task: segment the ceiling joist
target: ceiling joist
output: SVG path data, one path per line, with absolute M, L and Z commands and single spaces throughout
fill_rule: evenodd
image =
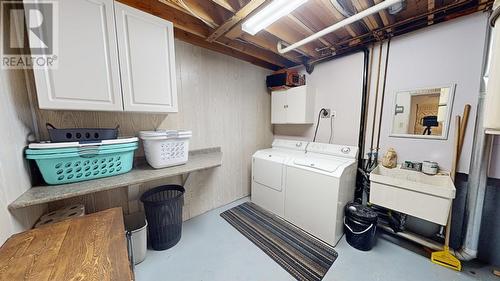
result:
M 226 21 L 215 30 L 207 39 L 208 42 L 212 42 L 216 40 L 243 20 L 254 11 L 268 0 L 252 0 L 242 8 L 235 13 L 231 18 Z
M 395 36 L 424 27 L 478 11 L 488 9 L 493 5 L 493 0 L 466 1 L 438 0 L 408 1 L 403 11 L 393 15 L 384 10 L 335 31 L 285 54 L 280 54 L 276 47 L 278 43 L 291 44 L 301 40 L 346 18 L 332 4 L 330 0 L 309 0 L 290 14 L 281 18 L 253 36 L 242 31 L 242 23 L 272 0 L 117 0 L 123 3 L 168 20 L 174 24 L 176 38 L 198 46 L 238 58 L 269 69 L 276 69 L 293 66 L 321 58 L 334 52 L 340 54 L 385 38 L 384 34 L 389 33 Z M 342 0 L 353 2 L 349 8 L 359 12 L 384 1 L 382 0 Z
M 120 2 L 152 14 L 172 22 L 176 28 L 178 34 L 177 38 L 202 47 L 206 48 L 209 43 L 205 44 L 200 44 L 200 37 L 204 40 L 214 31 L 199 19 L 185 12 L 177 12 L 182 10 L 182 8 L 176 8 L 177 10 L 172 9 L 172 5 L 166 5 L 162 2 L 158 1 L 124 0 L 119 0 Z M 221 38 L 220 42 L 214 42 L 216 47 L 209 48 L 213 50 L 218 50 L 223 53 L 233 56 L 270 69 L 276 69 L 296 65 L 296 63 L 265 49 L 259 48 L 253 45 L 242 42 L 234 42 L 225 38 Z M 191 34 L 195 36 L 187 36 L 186 32 Z M 228 48 L 234 50 L 229 52 Z M 249 60 L 250 55 L 253 59 Z
M 227 10 L 233 13 L 237 12 L 236 11 L 231 5 L 230 3 L 224 0 L 211 0 L 211 1 Z

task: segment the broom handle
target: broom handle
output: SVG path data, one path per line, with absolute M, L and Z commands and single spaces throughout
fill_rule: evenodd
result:
M 471 106 L 470 104 L 466 104 L 464 107 L 464 109 L 460 125 L 460 137 L 458 151 L 457 160 L 457 164 L 459 161 L 460 157 L 464 141 L 466 129 L 468 122 L 469 117 L 471 108 Z
M 454 148 L 453 152 L 454 152 L 451 170 L 450 172 L 450 176 L 453 182 L 455 181 L 455 177 L 458 157 L 460 152 L 460 145 L 461 131 L 463 131 L 461 128 L 461 117 L 456 115 L 455 136 Z M 446 229 L 445 242 L 445 249 L 447 250 L 449 247 L 451 228 L 452 206 L 450 206 L 450 208 L 447 225 Z

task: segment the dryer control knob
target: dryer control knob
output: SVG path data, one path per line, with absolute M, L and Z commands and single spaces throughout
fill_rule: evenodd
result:
M 348 147 L 343 147 L 341 150 L 342 153 L 347 154 L 352 150 Z

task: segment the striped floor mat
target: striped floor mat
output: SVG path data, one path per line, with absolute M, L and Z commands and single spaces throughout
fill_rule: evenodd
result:
M 288 272 L 298 280 L 311 281 L 318 281 L 322 279 L 337 257 L 338 255 L 332 247 L 310 236 L 305 232 L 276 216 L 264 210 L 251 202 L 247 202 L 222 213 L 221 216 L 274 260 Z

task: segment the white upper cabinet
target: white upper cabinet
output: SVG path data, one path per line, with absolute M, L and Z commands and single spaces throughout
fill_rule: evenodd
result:
M 125 111 L 173 112 L 177 112 L 177 105 L 174 46 L 173 27 L 172 23 L 117 2 L 115 7 L 118 44 L 119 48 L 123 98 Z
M 59 12 L 59 40 L 58 69 L 35 69 L 34 73 L 40 109 L 105 111 L 157 112 L 162 113 L 177 112 L 177 99 L 173 27 L 171 23 L 152 15 L 145 13 L 112 0 L 58 0 Z
M 113 4 L 113 0 L 62 0 L 57 2 L 59 7 L 59 38 L 58 67 L 54 69 L 49 68 L 41 69 L 34 69 L 34 74 L 40 109 L 98 110 L 119 111 L 123 110 L 120 80 Z
M 274 124 L 283 124 L 287 123 L 287 112 L 286 108 L 287 104 L 287 98 L 286 91 L 273 91 L 271 94 L 271 102 L 272 106 L 271 117 L 271 123 Z
M 313 88 L 309 86 L 300 86 L 281 91 L 274 91 L 271 93 L 272 97 L 271 105 L 272 103 L 271 120 L 272 124 L 314 124 L 314 99 L 315 93 Z

